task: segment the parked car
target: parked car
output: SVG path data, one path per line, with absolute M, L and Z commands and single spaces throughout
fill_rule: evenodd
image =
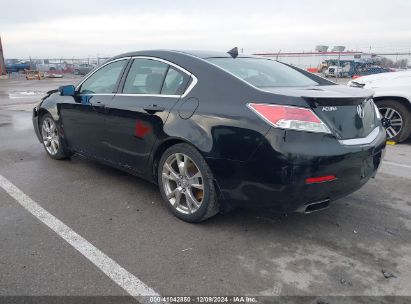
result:
M 339 85 L 295 67 L 265 58 L 241 55 L 234 51 L 228 53 L 212 52 L 143 51 L 124 54 L 112 58 L 74 86 L 69 85 L 50 92 L 33 110 L 33 125 L 38 138 L 51 158 L 62 159 L 78 153 L 140 176 L 159 185 L 161 194 L 168 208 L 179 218 L 191 222 L 198 222 L 232 206 L 255 208 L 267 208 L 280 212 L 300 211 L 308 213 L 326 208 L 332 201 L 345 196 L 361 187 L 376 174 L 385 148 L 385 131 L 381 124 L 378 111 L 372 100 L 372 92 Z
M 54 62 L 48 59 L 34 59 L 33 62 L 35 65 L 35 69 L 41 72 L 56 71 L 60 71 L 64 69 L 64 64 L 59 62 Z
M 73 67 L 73 73 L 76 75 L 85 75 L 95 68 L 95 66 L 90 64 L 80 64 Z
M 7 73 L 18 72 L 22 72 L 25 70 L 30 70 L 30 63 L 28 62 L 21 61 L 17 59 L 8 59 L 5 61 L 6 71 Z
M 383 117 L 382 120 L 387 132 L 387 137 L 392 140 L 400 143 L 410 137 L 411 133 L 411 71 L 401 71 L 397 72 L 392 72 L 360 77 L 353 80 L 348 83 L 349 86 L 374 90 L 374 101 L 378 107 Z

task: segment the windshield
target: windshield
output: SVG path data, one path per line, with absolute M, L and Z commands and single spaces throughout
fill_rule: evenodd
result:
M 254 86 L 261 88 L 270 87 L 294 87 L 320 85 L 319 83 L 298 71 L 286 65 L 276 61 L 262 58 L 207 58 L 207 60 L 214 64 L 231 73 Z

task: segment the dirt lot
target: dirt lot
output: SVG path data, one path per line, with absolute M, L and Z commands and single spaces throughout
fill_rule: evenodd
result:
M 201 224 L 189 224 L 176 219 L 167 211 L 155 186 L 128 174 L 76 156 L 66 161 L 56 161 L 49 158 L 34 135 L 31 119 L 31 109 L 45 92 L 63 83 L 71 83 L 76 79 L 62 79 L 35 81 L 15 80 L 0 80 L 0 174 L 51 215 L 62 222 L 136 278 L 161 295 L 228 295 L 283 296 L 294 295 L 319 296 L 367 296 L 411 295 L 411 142 L 388 147 L 384 162 L 377 176 L 359 191 L 335 203 L 327 210 L 309 215 L 293 214 L 286 216 L 241 210 L 218 216 Z M 0 295 L 127 295 L 126 291 L 104 270 L 30 213 L 0 186 Z

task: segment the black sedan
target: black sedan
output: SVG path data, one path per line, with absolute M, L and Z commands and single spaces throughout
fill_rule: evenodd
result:
M 190 222 L 199 222 L 233 206 L 265 208 L 284 213 L 299 211 L 308 213 L 328 207 L 329 203 L 358 189 L 376 174 L 384 152 L 386 135 L 370 91 L 341 86 L 295 67 L 265 58 L 241 55 L 236 53 L 167 51 L 160 50 L 126 53 L 110 59 L 75 86 L 69 85 L 50 92 L 33 111 L 33 121 L 36 134 L 49 156 L 55 159 L 63 159 L 77 153 L 119 168 L 158 184 L 165 203 L 177 217 Z

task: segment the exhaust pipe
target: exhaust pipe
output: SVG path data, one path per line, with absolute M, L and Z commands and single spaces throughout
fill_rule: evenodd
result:
M 300 213 L 304 213 L 307 214 L 322 210 L 326 209 L 329 207 L 330 201 L 329 199 L 324 199 L 326 200 L 322 200 L 304 205 L 297 209 L 296 211 Z

